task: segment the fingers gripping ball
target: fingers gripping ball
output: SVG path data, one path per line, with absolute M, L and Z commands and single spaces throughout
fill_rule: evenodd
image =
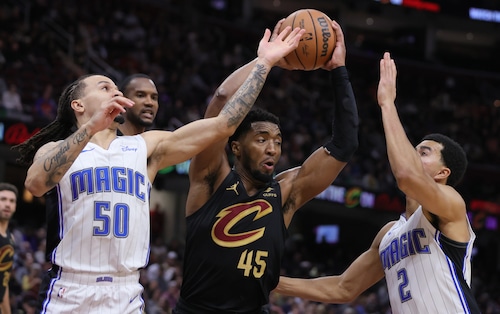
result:
M 336 41 L 335 32 L 332 27 L 330 18 L 322 12 L 314 9 L 303 9 L 293 12 L 288 16 L 280 27 L 280 31 L 289 26 L 293 28 L 298 27 L 306 30 L 305 34 L 301 37 L 298 47 L 284 58 L 288 63 L 295 68 L 301 70 L 314 70 L 322 67 L 325 63 L 331 59 Z

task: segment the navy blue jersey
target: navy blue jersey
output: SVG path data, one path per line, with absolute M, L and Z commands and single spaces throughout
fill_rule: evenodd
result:
M 248 195 L 236 171 L 231 171 L 219 188 L 206 204 L 195 213 L 187 218 L 187 233 L 183 281 L 180 301 L 177 307 L 177 313 L 193 312 L 200 313 L 260 313 L 262 306 L 268 303 L 269 294 L 276 286 L 279 280 L 281 262 L 284 250 L 284 243 L 287 236 L 287 231 L 283 217 L 280 186 L 276 181 L 272 181 L 253 196 Z
M 8 230 L 5 238 L 0 234 L 0 281 L 1 279 L 0 286 L 0 304 L 2 301 L 5 293 L 8 286 L 13 264 L 14 254 L 14 241 L 11 234 Z

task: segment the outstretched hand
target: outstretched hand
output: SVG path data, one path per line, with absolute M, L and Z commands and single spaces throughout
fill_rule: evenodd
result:
M 332 20 L 332 27 L 335 32 L 336 40 L 335 46 L 333 51 L 332 58 L 321 68 L 329 71 L 341 66 L 345 66 L 346 52 L 345 42 L 343 32 L 340 26 L 336 21 Z
M 279 60 L 275 65 L 279 67 L 288 70 L 296 70 L 298 69 L 293 66 L 285 59 L 286 55 L 284 57 Z M 278 37 L 280 28 L 282 27 L 282 25 L 286 19 L 284 18 L 283 18 L 277 22 L 272 33 L 270 41 L 273 41 Z
M 268 29 L 265 30 L 264 36 L 260 41 L 257 53 L 258 57 L 271 66 L 273 66 L 279 62 L 285 56 L 297 48 L 300 40 L 305 31 L 305 30 L 298 27 L 292 30 L 290 26 L 288 26 L 282 31 L 276 35 L 277 30 L 275 26 L 274 37 L 270 42 L 271 36 L 271 31 Z
M 389 52 L 385 52 L 383 57 L 380 61 L 380 78 L 378 86 L 377 95 L 378 103 L 382 108 L 382 106 L 394 104 L 396 97 L 396 79 L 397 73 L 396 66 L 394 61 L 391 57 Z

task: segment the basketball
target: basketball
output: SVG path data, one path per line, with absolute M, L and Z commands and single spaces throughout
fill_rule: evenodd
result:
M 312 9 L 301 9 L 290 14 L 283 23 L 280 28 L 280 32 L 287 26 L 294 28 L 299 27 L 306 30 L 299 43 L 298 47 L 288 55 L 285 58 L 288 63 L 296 69 L 309 71 L 317 69 L 323 66 L 326 62 L 330 60 L 335 46 L 336 40 L 335 32 L 332 27 L 330 18 L 324 13 L 318 10 Z

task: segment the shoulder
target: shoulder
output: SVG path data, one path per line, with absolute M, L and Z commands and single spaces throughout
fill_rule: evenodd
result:
M 397 220 L 395 220 L 389 222 L 380 229 L 374 240 L 373 245 L 377 247 L 379 247 L 381 242 L 384 237 L 397 222 Z
M 294 180 L 297 176 L 302 166 L 298 166 L 284 171 L 276 175 L 275 179 L 279 184 L 282 190 L 286 193 L 292 186 Z
M 144 139 L 148 146 L 153 145 L 153 146 L 157 145 L 160 141 L 167 141 L 174 137 L 174 132 L 161 130 L 150 130 L 144 132 L 139 135 L 140 136 Z

